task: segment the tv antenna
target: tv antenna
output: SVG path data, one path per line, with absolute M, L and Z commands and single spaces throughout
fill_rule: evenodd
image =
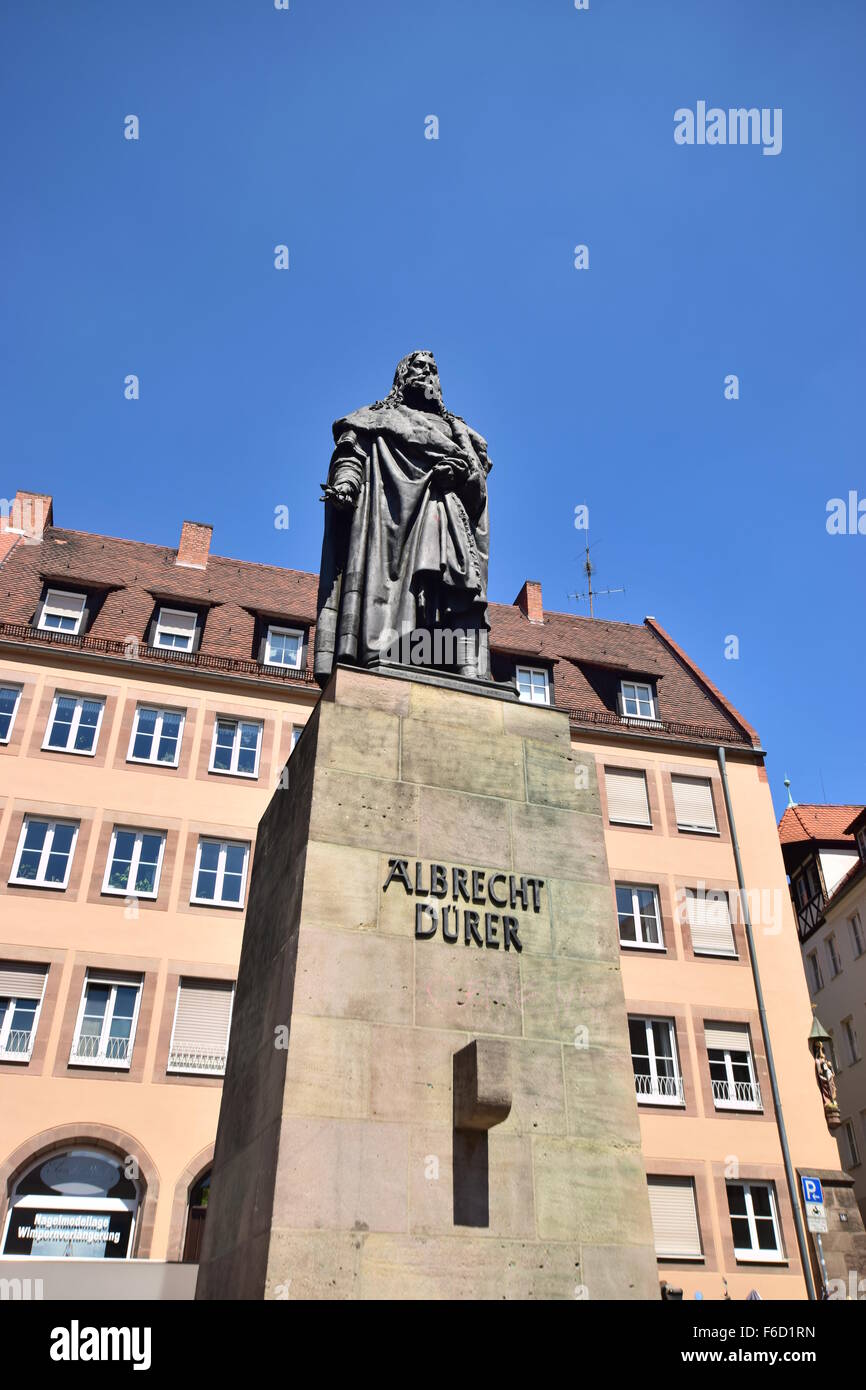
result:
M 587 589 L 585 593 L 572 593 L 567 596 L 578 601 L 589 600 L 589 616 L 594 619 L 594 600 L 599 597 L 626 592 L 624 587 L 620 587 L 598 590 L 593 588 L 593 576 L 596 572 L 596 568 L 590 558 L 590 548 L 587 531 L 586 535 L 585 558 L 582 567 L 586 576 Z

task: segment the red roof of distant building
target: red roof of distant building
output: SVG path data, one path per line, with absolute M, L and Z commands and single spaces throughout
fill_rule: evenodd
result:
M 779 823 L 779 836 L 783 845 L 807 841 L 828 842 L 854 842 L 854 836 L 849 833 L 850 824 L 866 807 L 854 805 L 799 804 L 787 807 Z

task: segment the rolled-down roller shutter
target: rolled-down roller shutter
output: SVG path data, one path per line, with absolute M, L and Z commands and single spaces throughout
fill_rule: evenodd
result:
M 699 893 L 688 888 L 686 902 L 693 949 L 696 954 L 709 954 L 736 957 L 737 953 L 726 893 Z
M 614 822 L 651 826 L 651 821 L 645 773 L 641 770 L 613 768 L 605 768 L 605 778 L 607 794 L 609 819 Z
M 660 1258 L 701 1258 L 702 1252 L 693 1179 L 687 1178 L 663 1178 L 649 1177 L 648 1182 L 651 1212 L 654 1234 L 656 1255 Z
M 705 1039 L 707 1048 L 725 1051 L 751 1053 L 749 1029 L 747 1025 L 705 1023 Z
M 222 1071 L 226 1057 L 234 988 L 232 982 L 184 979 L 180 982 L 170 1053 L 169 1066 Z
M 19 964 L 8 961 L 0 961 L 0 997 L 24 999 L 41 999 L 43 992 L 47 970 L 46 966 L 35 966 L 29 963 Z
M 707 832 L 717 832 L 717 827 L 711 783 L 708 778 L 672 776 L 671 781 L 678 829 L 693 830 Z

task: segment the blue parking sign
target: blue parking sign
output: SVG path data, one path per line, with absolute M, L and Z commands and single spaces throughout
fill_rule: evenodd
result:
M 823 1191 L 821 1181 L 815 1177 L 801 1176 L 801 1181 L 803 1192 L 805 1203 L 823 1203 Z

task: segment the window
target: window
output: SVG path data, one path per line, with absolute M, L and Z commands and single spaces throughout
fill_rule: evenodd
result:
M 137 1183 L 125 1175 L 124 1158 L 102 1151 L 80 1148 L 63 1151 L 51 1150 L 30 1167 L 17 1183 L 12 1192 L 2 1247 L 3 1256 L 125 1259 L 133 1253 L 133 1239 L 140 1198 Z
M 133 1049 L 141 993 L 141 979 L 133 981 L 103 975 L 93 976 L 88 972 L 78 1016 L 69 1064 L 129 1068 Z
M 861 1162 L 855 1129 L 852 1120 L 843 1121 L 842 1132 L 844 1136 L 843 1153 L 843 1166 L 847 1169 L 857 1168 Z
M 51 630 L 74 634 L 80 633 L 83 623 L 86 601 L 86 594 L 49 589 L 46 594 L 37 626 L 43 630 Z
M 258 771 L 262 731 L 262 724 L 258 722 L 221 718 L 216 718 L 211 752 L 210 771 L 252 777 L 257 777 Z
M 550 705 L 549 674 L 546 669 L 525 667 L 518 666 L 516 670 L 516 684 L 519 697 L 521 701 L 545 705 Z
M 0 965 L 0 1060 L 26 1062 L 30 1058 L 37 1028 L 46 977 L 46 967 L 2 961 Z
M 651 820 L 645 772 L 638 770 L 605 767 L 605 780 L 608 804 L 609 820 L 614 823 L 644 826 L 651 826 Z
M 857 831 L 857 842 L 859 851 L 862 859 L 866 861 L 866 826 Z
M 770 1183 L 728 1182 L 727 1187 L 728 1203 L 736 1258 L 741 1260 L 776 1262 L 784 1259 L 779 1228 L 774 1185 Z
M 296 669 L 300 669 L 304 636 L 303 631 L 272 625 L 268 625 L 264 654 L 264 664 Z
M 663 1105 L 684 1105 L 683 1085 L 678 1061 L 674 1023 L 671 1019 L 643 1017 L 629 1017 L 629 1032 L 637 1098 L 639 1102 Z
M 182 979 L 178 990 L 168 1063 L 168 1071 L 212 1075 L 223 1075 L 225 1069 L 235 985 L 231 982 L 208 980 Z
M 864 938 L 862 924 L 859 913 L 855 912 L 848 920 L 854 954 L 858 957 L 863 954 L 866 949 L 866 942 Z
M 652 685 L 622 680 L 620 691 L 620 700 L 621 714 L 625 717 L 646 720 L 656 720 L 655 705 Z
M 807 956 L 809 985 L 810 991 L 813 995 L 822 989 L 824 984 L 820 964 L 818 960 L 817 951 L 812 951 Z
M 686 889 L 685 903 L 687 920 L 690 928 L 693 952 L 697 955 L 712 955 L 736 958 L 737 953 L 727 893 L 722 890 L 708 890 L 701 887 L 697 889 Z
M 291 747 L 290 752 L 293 751 L 296 746 L 302 732 L 303 726 L 293 726 L 291 737 Z
M 69 752 L 92 756 L 96 747 L 104 709 L 103 700 L 59 694 L 55 696 L 42 748 L 46 750 Z
M 840 974 L 842 970 L 836 939 L 834 934 L 829 934 L 826 940 L 826 946 L 828 958 L 830 966 L 830 975 L 833 979 Z
M 194 645 L 197 622 L 197 614 L 193 612 L 163 607 L 159 610 L 153 641 L 155 647 L 191 652 Z
M 655 887 L 644 887 L 627 884 L 616 884 L 616 898 L 620 943 L 625 946 L 649 947 L 664 950 L 664 945 L 657 891 Z
M 112 834 L 102 891 L 107 894 L 153 898 L 157 897 L 165 840 L 164 833 L 155 831 L 142 831 L 115 827 Z
M 79 827 L 77 822 L 48 821 L 27 816 L 24 820 L 11 876 L 9 882 L 64 890 L 67 885 Z
M 191 902 L 206 905 L 219 905 L 241 909 L 243 903 L 249 849 L 249 845 L 236 842 L 222 842 L 203 838 L 199 840 L 193 879 L 193 890 Z
M 658 1177 L 652 1176 L 647 1179 L 656 1255 L 660 1259 L 694 1260 L 703 1258 L 694 1182 L 692 1178 Z
M 851 1017 L 842 1020 L 841 1025 L 846 1047 L 846 1063 L 851 1066 L 860 1060 L 859 1043 L 856 1031 Z
M 716 1109 L 758 1110 L 762 1108 L 761 1096 L 756 1076 L 748 1025 L 705 1023 L 705 1033 L 714 1105 Z
M 20 701 L 21 688 L 16 686 L 0 686 L 0 744 L 8 743 L 10 738 L 15 719 Z
M 706 834 L 718 834 L 712 790 L 710 778 L 690 777 L 672 775 L 671 782 L 678 830 Z
M 127 760 L 177 767 L 184 725 L 184 712 L 149 706 L 137 706 Z

